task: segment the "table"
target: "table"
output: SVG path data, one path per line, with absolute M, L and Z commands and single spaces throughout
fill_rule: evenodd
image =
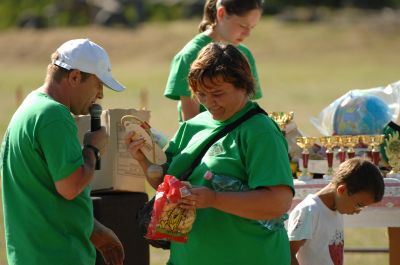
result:
M 117 235 L 124 247 L 125 256 L 124 265 L 150 265 L 150 251 L 148 242 L 143 238 L 143 232 L 139 226 L 136 217 L 139 210 L 148 200 L 148 196 L 146 193 L 138 192 L 109 191 L 96 190 L 91 192 L 91 196 L 93 204 L 94 217 L 101 223 L 108 227 Z M 97 252 L 96 265 L 106 265 L 101 255 Z
M 387 227 L 389 236 L 389 255 L 390 265 L 399 265 L 400 263 L 400 242 L 400 180 L 392 178 L 384 178 L 385 186 L 385 193 L 381 202 L 373 204 L 362 210 L 360 214 L 354 215 L 344 215 L 344 225 L 347 227 Z M 330 182 L 323 179 L 313 179 L 309 181 L 304 181 L 294 180 L 296 193 L 292 203 L 292 209 L 309 194 L 317 192 Z

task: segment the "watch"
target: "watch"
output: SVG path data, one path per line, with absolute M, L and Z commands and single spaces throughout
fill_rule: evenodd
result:
M 84 147 L 85 148 L 91 149 L 93 152 L 95 156 L 96 161 L 96 165 L 98 165 L 100 161 L 100 152 L 98 148 L 90 144 L 85 144 Z

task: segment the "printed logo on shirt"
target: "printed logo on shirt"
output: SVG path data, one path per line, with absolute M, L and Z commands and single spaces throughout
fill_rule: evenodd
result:
M 335 233 L 334 237 L 330 240 L 329 245 L 329 251 L 332 261 L 334 265 L 343 265 L 344 244 L 344 240 L 343 231 L 337 230 Z
M 222 144 L 218 142 L 216 143 L 209 148 L 208 153 L 207 151 L 208 156 L 216 156 L 221 154 L 225 151 Z

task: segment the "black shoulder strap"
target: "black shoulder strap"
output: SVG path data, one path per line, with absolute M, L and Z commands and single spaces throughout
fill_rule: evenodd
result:
M 256 107 L 250 110 L 238 119 L 235 121 L 227 125 L 220 131 L 206 144 L 193 162 L 191 166 L 187 169 L 179 179 L 182 181 L 184 181 L 188 179 L 194 169 L 200 162 L 202 158 L 207 151 L 214 143 L 227 134 L 242 123 L 251 117 L 259 113 L 260 113 L 264 114 L 268 116 L 267 112 L 266 112 L 258 105 L 256 105 Z

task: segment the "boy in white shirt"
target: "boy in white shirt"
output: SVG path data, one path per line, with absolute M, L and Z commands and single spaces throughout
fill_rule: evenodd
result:
M 370 162 L 361 158 L 352 158 L 342 163 L 335 173 L 331 182 L 315 194 L 310 194 L 291 211 L 288 222 L 288 233 L 292 258 L 291 265 L 343 265 L 344 244 L 343 229 L 343 218 L 342 214 L 358 214 L 364 207 L 382 200 L 384 193 L 384 183 L 382 175 L 378 168 Z

